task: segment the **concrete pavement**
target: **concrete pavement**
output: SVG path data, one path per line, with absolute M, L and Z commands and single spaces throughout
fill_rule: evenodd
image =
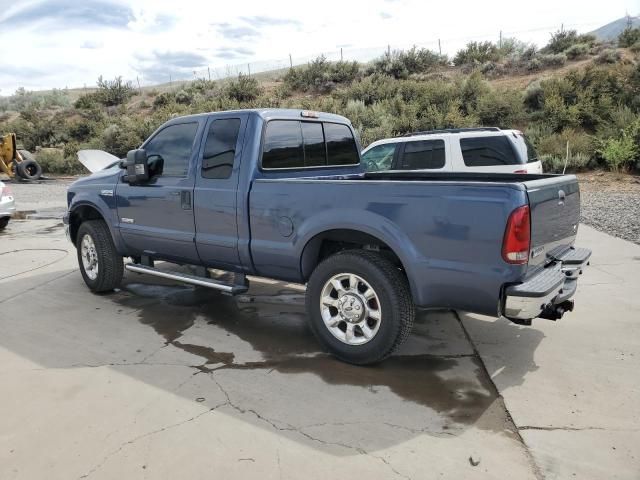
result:
M 129 273 L 120 292 L 94 296 L 85 287 L 76 268 L 75 250 L 66 242 L 58 220 L 16 220 L 0 238 L 0 373 L 4 394 L 0 402 L 0 479 L 62 478 L 346 478 L 358 475 L 374 478 L 639 478 L 638 358 L 640 347 L 637 322 L 640 248 L 581 226 L 579 243 L 595 250 L 594 264 L 580 281 L 576 311 L 557 323 L 539 320 L 531 328 L 462 313 L 434 312 L 420 314 L 412 337 L 397 355 L 375 368 L 347 366 L 322 353 L 306 326 L 302 287 L 267 281 L 253 281 L 249 293 L 235 298 Z

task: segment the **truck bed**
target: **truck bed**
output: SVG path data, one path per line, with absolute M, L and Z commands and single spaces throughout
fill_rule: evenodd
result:
M 522 281 L 544 265 L 548 249 L 573 245 L 579 214 L 579 196 L 576 176 L 508 174 L 428 173 L 422 172 L 392 172 L 274 179 L 262 178 L 254 181 L 249 194 L 250 248 L 254 267 L 260 275 L 305 281 L 300 262 L 306 245 L 315 235 L 329 229 L 364 232 L 379 239 L 398 255 L 407 271 L 416 304 L 423 307 L 440 306 L 496 315 L 501 286 Z M 507 220 L 513 209 L 528 204 L 531 210 L 532 252 L 537 254 L 525 265 L 509 265 L 502 258 L 501 248 Z M 567 190 L 564 207 L 557 206 L 559 189 Z

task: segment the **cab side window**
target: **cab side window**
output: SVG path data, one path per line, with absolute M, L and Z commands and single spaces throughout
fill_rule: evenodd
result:
M 202 162 L 201 173 L 203 178 L 214 179 L 226 179 L 230 177 L 233 169 L 236 149 L 241 121 L 236 118 L 214 120 L 211 124 L 207 136 Z
M 371 172 L 389 170 L 391 167 L 396 148 L 396 144 L 383 144 L 372 148 L 362 155 L 362 161 L 367 171 Z
M 162 167 L 157 170 L 164 176 L 175 176 L 182 177 L 187 176 L 191 154 L 196 132 L 198 127 L 198 123 L 187 123 L 170 125 L 159 132 L 145 145 L 145 149 L 150 162 L 153 161 L 160 162 Z

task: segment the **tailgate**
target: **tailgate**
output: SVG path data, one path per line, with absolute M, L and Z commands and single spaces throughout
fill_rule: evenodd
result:
M 574 175 L 560 175 L 556 177 L 533 180 L 524 182 L 528 195 L 531 214 L 531 252 L 529 266 L 543 265 L 550 256 L 560 255 L 568 249 L 574 242 L 578 227 L 580 215 L 580 197 L 578 181 Z

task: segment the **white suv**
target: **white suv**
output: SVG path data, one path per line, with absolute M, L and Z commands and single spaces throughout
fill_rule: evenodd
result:
M 400 137 L 380 140 L 373 143 L 362 151 L 362 160 L 367 171 L 402 170 L 427 170 L 447 172 L 485 172 L 508 173 L 542 173 L 542 165 L 532 145 L 520 131 L 487 127 L 485 128 L 468 128 L 437 130 L 418 132 Z

